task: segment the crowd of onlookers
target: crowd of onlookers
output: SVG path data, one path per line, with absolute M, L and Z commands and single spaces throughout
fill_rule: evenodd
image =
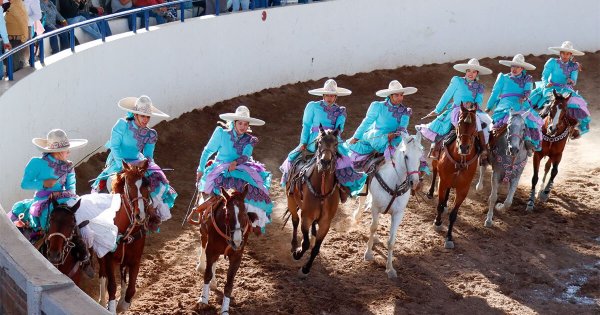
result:
M 176 0 L 3 0 L 0 12 L 0 37 L 2 41 L 2 53 L 19 45 L 34 37 L 60 28 L 65 26 L 108 14 L 122 12 L 138 8 L 170 2 Z M 261 8 L 284 5 L 288 3 L 306 3 L 319 0 L 194 0 L 193 6 L 198 7 L 198 15 L 205 14 L 215 14 L 218 7 L 220 13 Z M 96 23 L 84 25 L 80 28 L 93 39 L 99 39 L 113 34 L 106 20 Z M 178 15 L 177 6 L 163 7 L 149 12 L 150 17 L 154 17 L 157 25 L 176 20 Z M 66 32 L 49 38 L 51 54 L 70 48 L 70 34 Z M 15 71 L 23 67 L 29 61 L 29 49 L 22 49 L 13 56 L 13 70 Z M 134 20 L 129 18 L 129 30 L 133 29 Z M 0 74 L 5 73 L 1 69 L 3 65 L 0 62 Z M 144 19 L 141 19 L 141 27 L 144 27 Z M 79 43 L 75 37 L 75 44 Z M 39 53 L 36 48 L 35 53 Z

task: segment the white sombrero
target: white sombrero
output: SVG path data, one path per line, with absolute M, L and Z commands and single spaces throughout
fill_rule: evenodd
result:
M 145 95 L 138 97 L 126 97 L 118 101 L 118 107 L 126 111 L 136 114 L 159 117 L 168 118 L 169 116 L 155 107 L 149 97 Z
M 261 126 L 265 124 L 265 121 L 255 118 L 251 118 L 249 109 L 245 106 L 241 105 L 236 109 L 235 113 L 228 113 L 220 114 L 219 117 L 224 120 L 229 121 L 247 121 L 250 125 L 255 126 Z
M 522 54 L 518 54 L 513 57 L 512 61 L 506 60 L 500 60 L 499 63 L 503 65 L 511 67 L 514 66 L 521 67 L 525 69 L 526 70 L 535 70 L 536 68 L 535 66 L 529 63 L 525 62 L 524 56 Z
M 69 139 L 64 131 L 60 129 L 53 129 L 48 133 L 46 138 L 33 138 L 32 143 L 38 147 L 41 151 L 46 152 L 60 152 L 85 146 L 89 141 L 85 139 Z
M 378 96 L 382 97 L 386 97 L 390 95 L 399 93 L 403 93 L 403 95 L 408 95 L 416 93 L 418 89 L 414 87 L 403 87 L 401 83 L 397 80 L 394 80 L 389 83 L 389 85 L 387 89 L 380 90 L 375 93 Z
M 488 75 L 492 73 L 492 70 L 486 67 L 480 65 L 479 60 L 475 58 L 471 58 L 467 63 L 457 64 L 452 67 L 456 70 L 464 73 L 469 69 L 478 71 L 480 75 Z
M 351 94 L 352 92 L 349 90 L 344 88 L 338 87 L 336 81 L 332 79 L 328 79 L 325 83 L 323 88 L 322 88 L 310 90 L 307 92 L 312 95 L 319 95 L 317 96 L 327 95 L 346 96 Z
M 580 51 L 573 48 L 573 44 L 569 41 L 564 41 L 560 47 L 549 47 L 549 50 L 556 53 L 560 53 L 562 51 L 569 52 L 573 54 L 573 55 L 580 56 L 584 55 L 584 53 Z

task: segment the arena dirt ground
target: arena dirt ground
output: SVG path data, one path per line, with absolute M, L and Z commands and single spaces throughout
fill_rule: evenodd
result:
M 283 226 L 281 217 L 285 210 L 285 196 L 278 184 L 281 174 L 277 168 L 290 150 L 298 143 L 303 109 L 307 102 L 316 99 L 306 91 L 323 85 L 324 79 L 287 85 L 239 97 L 186 113 L 181 117 L 156 125 L 159 136 L 155 159 L 161 166 L 175 168 L 167 175 L 179 194 L 172 219 L 162 224 L 161 233 L 148 236 L 135 298 L 128 314 L 214 314 L 219 312 L 227 263 L 222 259 L 217 270 L 219 290 L 211 294 L 210 307 L 197 307 L 196 301 L 201 289 L 201 276 L 195 270 L 199 233 L 197 226 L 180 225 L 194 190 L 195 171 L 201 151 L 216 125 L 219 113 L 234 111 L 239 104 L 249 105 L 253 116 L 267 120 L 267 125 L 253 129 L 260 140 L 254 156 L 274 174 L 271 195 L 275 203 L 273 219 L 264 236 L 251 238 L 235 283 L 231 308 L 231 314 L 576 314 L 600 314 L 600 148 L 600 51 L 577 58 L 584 66 L 577 86 L 581 94 L 588 99 L 594 120 L 592 131 L 581 139 L 568 143 L 554 189 L 548 202 L 537 207 L 533 213 L 525 213 L 525 203 L 530 188 L 531 164 L 527 165 L 512 207 L 495 213 L 494 228 L 483 227 L 489 191 L 489 167 L 483 192 L 475 192 L 474 184 L 460 211 L 455 230 L 456 249 L 448 250 L 443 247 L 444 235 L 432 229 L 436 202 L 412 198 L 398 233 L 394 262 L 399 278 L 390 281 L 385 274 L 386 241 L 389 234 L 389 215 L 382 219 L 378 233 L 384 244 L 375 245 L 375 261 L 365 262 L 363 258 L 371 215 L 365 212 L 356 227 L 351 226 L 349 216 L 358 203 L 354 199 L 341 207 L 309 277 L 303 281 L 297 277 L 297 271 L 305 260 L 295 262 L 290 255 L 291 225 Z M 338 99 L 348 110 L 345 138 L 350 136 L 363 118 L 376 90 L 386 88 L 390 80 L 398 79 L 406 86 L 419 87 L 419 93 L 406 97 L 405 103 L 414 109 L 411 127 L 432 110 L 453 75 L 459 75 L 450 64 L 436 64 L 336 77 L 338 85 L 352 89 L 353 95 Z M 78 181 L 82 185 L 100 173 L 106 153 L 96 155 L 77 169 Z M 539 68 L 531 73 L 538 80 L 547 56 L 526 56 L 526 60 Z M 93 298 L 97 297 L 97 278 L 84 283 L 84 288 Z M 480 60 L 496 72 L 509 70 L 494 59 Z M 482 76 L 488 96 L 496 76 Z M 503 199 L 507 190 L 504 186 L 499 197 Z M 79 191 L 86 192 L 90 189 L 80 185 Z M 108 139 L 109 129 L 103 133 Z

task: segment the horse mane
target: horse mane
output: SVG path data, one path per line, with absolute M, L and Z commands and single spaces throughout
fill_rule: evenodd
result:
M 124 172 L 120 172 L 113 176 L 112 187 L 112 191 L 116 193 L 123 193 L 124 191 L 125 180 L 125 176 Z

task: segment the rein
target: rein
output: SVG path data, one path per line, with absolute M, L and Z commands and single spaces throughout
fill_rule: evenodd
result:
M 228 245 L 223 255 L 228 257 L 228 254 L 231 250 L 238 251 L 231 246 L 233 241 L 230 235 L 231 231 L 229 231 L 229 226 L 227 223 L 229 222 L 228 217 L 228 212 L 225 203 L 224 207 L 226 212 L 226 234 L 220 229 L 215 220 L 215 213 L 214 215 L 215 208 L 211 206 L 211 211 L 210 215 L 212 224 L 217 233 L 226 241 Z M 242 236 L 246 235 L 249 229 L 250 225 L 249 220 L 247 220 L 242 232 Z M 237 231 L 238 229 L 235 229 L 234 228 L 233 232 Z M 242 229 L 239 229 L 241 232 Z
M 478 159 L 479 155 L 480 154 L 475 154 L 471 159 L 467 161 L 465 157 L 465 155 L 460 155 L 460 161 L 456 161 L 451 155 L 449 151 L 447 146 L 444 146 L 444 151 L 449 159 L 454 165 L 456 170 L 457 170 L 457 173 L 464 169 L 468 167 Z

